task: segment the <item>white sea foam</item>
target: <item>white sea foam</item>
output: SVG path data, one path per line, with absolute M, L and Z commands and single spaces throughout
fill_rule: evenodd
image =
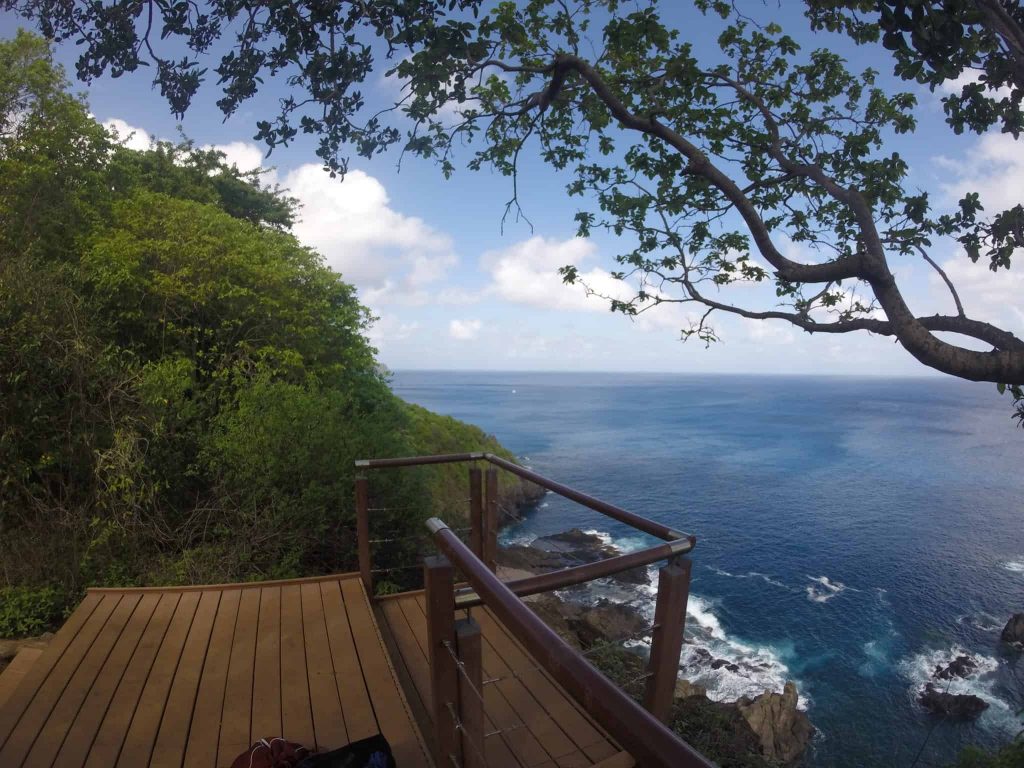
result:
M 1014 708 L 997 694 L 999 662 L 996 658 L 971 652 L 958 645 L 943 649 L 932 649 L 920 652 L 901 661 L 898 667 L 903 676 L 911 682 L 910 692 L 915 701 L 919 693 L 929 681 L 939 689 L 954 694 L 971 694 L 977 696 L 991 706 L 981 714 L 979 722 L 990 727 L 1011 730 L 1019 730 L 1019 722 L 1015 715 Z M 978 668 L 966 678 L 953 677 L 949 680 L 937 679 L 935 675 L 936 667 L 944 667 L 959 656 L 969 656 Z
M 957 619 L 957 624 L 967 624 L 979 630 L 986 632 L 993 632 L 1001 630 L 1004 627 L 999 618 L 987 613 L 981 612 L 981 613 L 962 616 Z
M 773 586 L 790 591 L 799 591 L 792 587 L 764 573 L 751 571 L 744 574 L 734 574 L 714 566 L 705 566 L 711 571 L 721 576 L 740 579 L 758 579 Z
M 1011 572 L 1024 574 L 1024 559 L 1020 560 L 1014 560 L 1003 562 L 1003 568 Z
M 809 600 L 818 603 L 825 603 L 837 596 L 845 590 L 859 591 L 848 587 L 841 582 L 830 580 L 828 576 L 813 577 L 809 576 L 806 578 L 820 586 L 809 585 L 805 588 Z
M 712 602 L 696 595 L 691 595 L 688 602 L 687 643 L 684 647 L 680 665 L 685 678 L 706 688 L 710 699 L 717 701 L 733 701 L 742 696 L 753 697 L 768 691 L 781 692 L 791 675 L 778 650 L 770 645 L 754 645 L 728 634 L 715 614 Z M 801 691 L 799 706 L 805 710 L 809 701 L 806 691 Z
M 622 553 L 627 553 L 640 550 L 650 546 L 650 541 L 638 536 L 628 536 L 615 538 L 609 533 L 595 529 L 583 530 L 583 533 L 598 537 L 603 545 L 613 547 Z

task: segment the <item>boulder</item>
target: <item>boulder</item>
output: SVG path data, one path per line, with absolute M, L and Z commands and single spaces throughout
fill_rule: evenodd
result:
M 934 672 L 933 677 L 937 679 L 946 680 L 951 680 L 955 678 L 967 678 L 978 669 L 977 663 L 970 656 L 964 655 L 960 655 L 954 659 L 946 666 L 937 665 Z
M 583 647 L 588 647 L 612 640 L 635 638 L 647 628 L 647 621 L 634 607 L 615 603 L 602 599 L 597 605 L 580 611 L 569 623 Z
M 797 709 L 798 695 L 794 682 L 790 681 L 785 684 L 783 693 L 766 692 L 752 699 L 741 697 L 736 703 L 736 707 L 760 741 L 762 754 L 768 759 L 786 763 L 793 763 L 801 757 L 813 736 L 814 729 L 805 713 Z
M 1011 617 L 1002 631 L 1001 636 L 1001 640 L 1005 643 L 1024 648 L 1024 613 L 1016 613 Z
M 934 684 L 928 682 L 918 696 L 919 703 L 930 712 L 960 720 L 974 719 L 989 707 L 988 703 L 977 696 L 970 694 L 953 694 L 937 689 Z

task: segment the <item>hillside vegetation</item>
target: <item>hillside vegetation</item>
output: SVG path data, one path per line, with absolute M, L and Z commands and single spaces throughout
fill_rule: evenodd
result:
M 0 45 L 0 517 L 0 635 L 34 633 L 60 617 L 88 585 L 158 584 L 291 577 L 355 568 L 353 461 L 359 458 L 470 450 L 505 451 L 482 430 L 404 403 L 392 393 L 365 335 L 372 319 L 352 288 L 288 231 L 298 213 L 288 196 L 227 165 L 219 153 L 163 143 L 141 152 L 124 148 L 90 116 L 84 100 L 72 95 L 44 40 L 23 33 Z M 371 477 L 374 505 L 389 536 L 419 532 L 428 513 L 455 515 L 466 505 L 465 467 L 389 471 L 385 483 Z

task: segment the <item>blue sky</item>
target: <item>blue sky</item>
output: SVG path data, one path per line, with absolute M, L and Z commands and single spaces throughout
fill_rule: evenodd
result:
M 573 262 L 596 284 L 609 286 L 617 247 L 614 237 L 601 233 L 586 241 L 575 239 L 573 216 L 581 204 L 563 193 L 567 179 L 528 154 L 520 175 L 520 196 L 533 225 L 501 221 L 511 182 L 491 172 L 460 171 L 447 182 L 430 162 L 406 159 L 398 172 L 396 151 L 369 161 L 354 159 L 346 181 L 331 180 L 316 161 L 311 141 L 301 136 L 290 147 L 278 149 L 265 163 L 305 206 L 295 233 L 358 287 L 362 298 L 380 318 L 371 334 L 384 363 L 394 369 L 572 370 L 917 375 L 928 373 L 891 340 L 867 335 L 811 336 L 785 325 L 728 318 L 716 323 L 724 341 L 707 349 L 696 341 L 681 343 L 679 330 L 686 322 L 685 312 L 673 306 L 660 307 L 635 320 L 611 314 L 602 299 L 586 297 L 580 287 L 563 286 L 555 270 Z M 935 202 L 951 205 L 963 190 L 977 190 L 990 212 L 1017 202 L 1024 183 L 1024 162 L 1013 139 L 1000 135 L 956 137 L 943 123 L 939 95 L 900 82 L 897 87 L 918 92 L 918 132 L 892 144 L 911 163 L 911 186 L 929 190 Z M 143 146 L 152 137 L 175 139 L 179 126 L 144 71 L 118 80 L 103 78 L 84 89 L 94 114 Z M 286 86 L 273 81 L 226 124 L 215 106 L 216 86 L 204 87 L 180 126 L 197 144 L 219 146 L 242 168 L 261 163 L 262 151 L 251 141 L 255 119 L 272 114 Z M 969 314 L 1021 333 L 1024 320 L 1018 301 L 1024 290 L 1024 271 L 994 276 L 982 266 L 972 265 L 953 243 L 938 243 L 931 255 L 954 276 Z M 856 48 L 840 37 L 810 33 L 797 3 L 785 2 L 785 9 L 750 1 L 751 12 L 775 19 L 808 50 L 821 46 L 842 52 L 856 69 L 871 66 L 889 74 L 892 62 L 881 47 Z M 924 264 L 896 262 L 893 266 L 912 308 L 920 314 L 952 311 L 951 299 L 936 277 Z M 683 10 L 674 21 L 705 62 L 714 63 L 723 59 L 714 42 L 720 22 Z M 740 286 L 724 298 L 771 308 L 774 294 L 761 288 Z M 370 100 L 388 100 L 398 85 L 373 74 L 365 87 Z M 9 37 L 22 22 L 0 13 L 0 33 Z M 58 58 L 73 73 L 74 49 L 70 45 L 57 49 Z

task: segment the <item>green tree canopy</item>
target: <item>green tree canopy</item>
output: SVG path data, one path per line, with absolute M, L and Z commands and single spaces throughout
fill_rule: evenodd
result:
M 354 569 L 354 459 L 439 452 L 450 447 L 508 453 L 476 428 L 410 406 L 395 397 L 365 335 L 372 319 L 353 288 L 289 232 L 296 204 L 279 190 L 262 185 L 260 172 L 243 173 L 225 163 L 222 154 L 161 142 L 142 152 L 121 147 L 89 114 L 83 99 L 72 96 L 44 41 L 24 33 L 0 44 L 0 127 L 0 223 L 0 530 L 0 591 L 14 606 L 0 616 L 0 632 L 23 631 L 47 621 L 85 584 L 218 581 L 343 571 Z M 430 514 L 457 515 L 466 479 L 447 466 L 399 475 L 373 491 L 379 525 L 398 542 L 380 553 L 407 565 L 416 561 L 411 540 Z

